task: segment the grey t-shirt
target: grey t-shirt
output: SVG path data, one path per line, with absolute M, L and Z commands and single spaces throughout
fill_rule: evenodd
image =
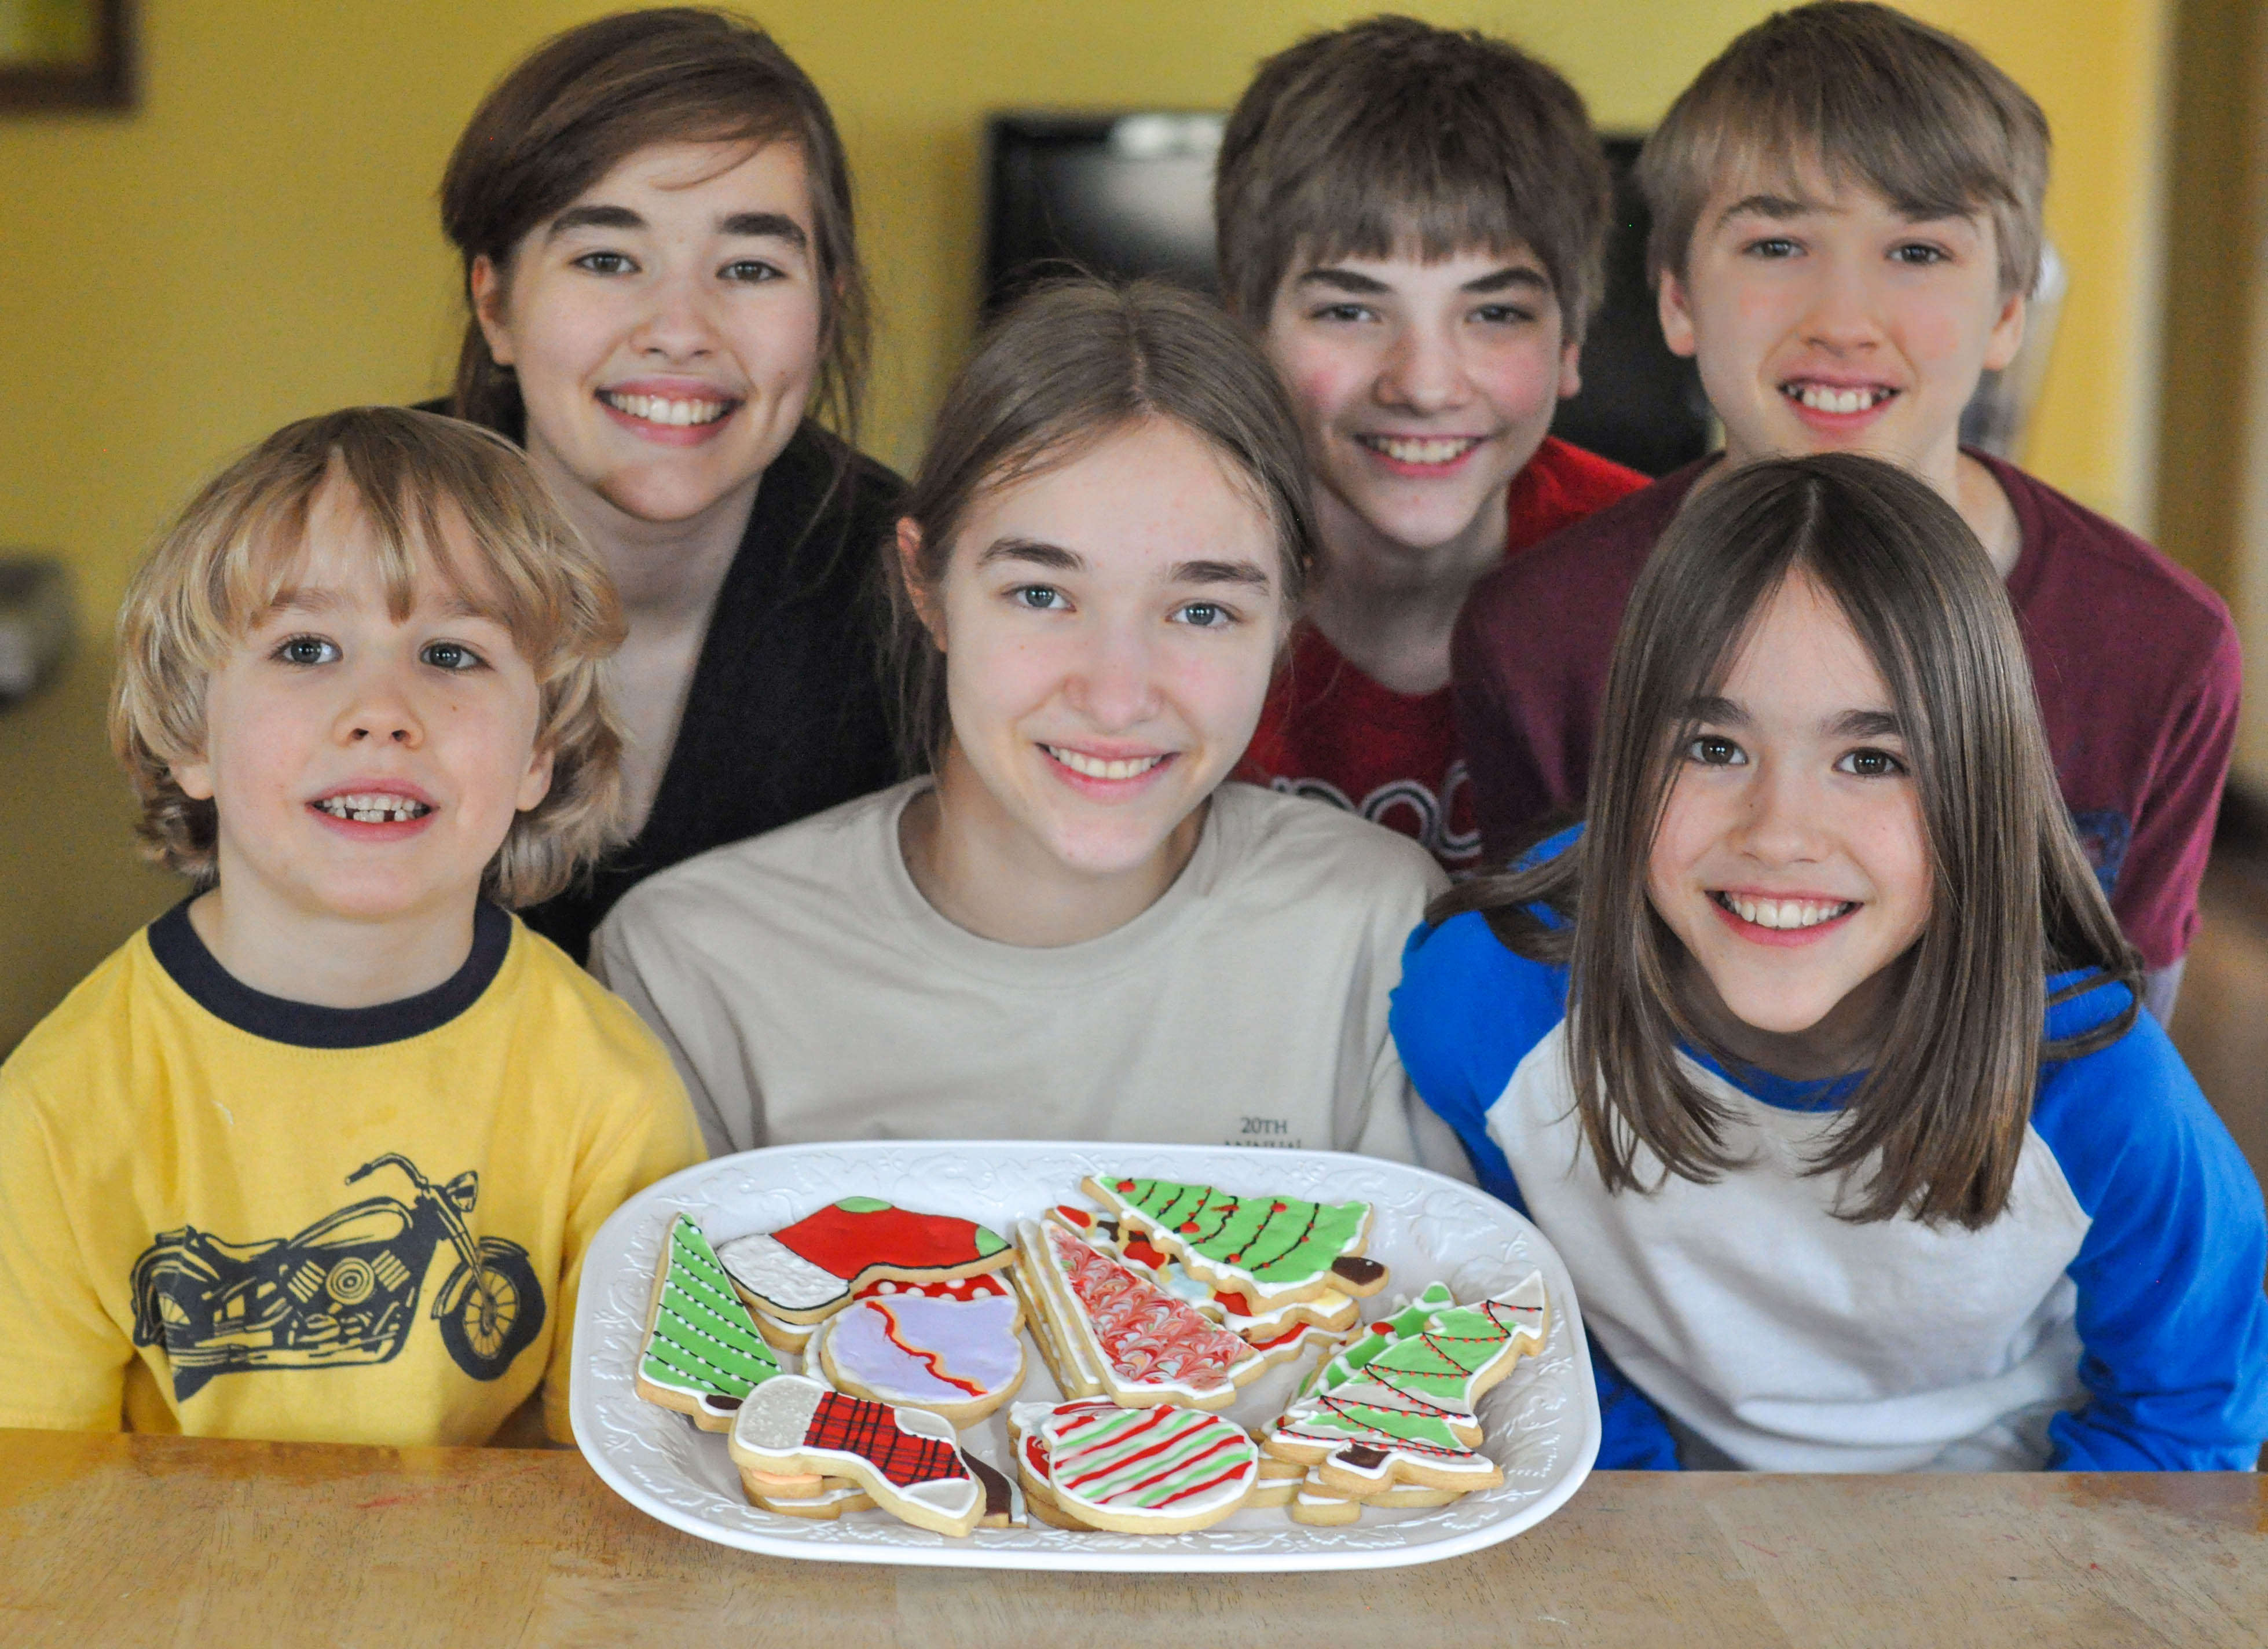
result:
M 1327 806 L 1233 783 L 1217 791 L 1189 865 L 1152 907 L 1107 936 L 1063 947 L 1019 947 L 972 935 L 941 916 L 916 887 L 899 849 L 899 815 L 927 780 L 905 783 L 752 840 L 714 850 L 648 879 L 626 895 L 596 933 L 590 966 L 659 1033 L 683 1076 L 712 1151 L 863 1138 L 1058 1138 L 1343 1149 L 1416 1161 L 1431 1115 L 1415 1102 L 1387 1026 L 1403 941 L 1445 879 L 1431 858 L 1408 839 Z M 1464 1177 L 1454 1142 L 1425 1139 L 1423 1159 Z

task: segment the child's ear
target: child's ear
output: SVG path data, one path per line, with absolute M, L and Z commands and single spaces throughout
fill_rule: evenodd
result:
M 472 306 L 494 361 L 499 365 L 512 365 L 510 334 L 504 322 L 506 281 L 503 272 L 486 254 L 475 256 L 468 276 Z
M 2003 371 L 2012 363 L 2022 343 L 2028 320 L 2028 298 L 2020 289 L 2007 297 L 1989 337 L 1982 364 L 1985 371 Z
M 924 540 L 920 526 L 910 517 L 901 517 L 896 525 L 895 545 L 902 582 L 918 619 L 940 652 L 946 651 L 946 642 L 942 611 L 926 582 L 920 564 Z
M 547 744 L 538 747 L 534 753 L 519 783 L 515 799 L 516 810 L 527 813 L 541 804 L 549 793 L 554 773 L 556 748 Z
M 1659 319 L 1667 346 L 1674 355 L 1691 357 L 1697 349 L 1688 299 L 1680 276 L 1675 270 L 1665 270 L 1660 277 L 1657 291 Z
M 1562 350 L 1557 396 L 1562 400 L 1572 398 L 1580 393 L 1582 386 L 1580 366 L 1582 341 L 1579 338 L 1565 343 Z
M 167 773 L 180 791 L 194 800 L 210 801 L 215 794 L 210 761 L 202 757 L 195 761 L 168 763 Z

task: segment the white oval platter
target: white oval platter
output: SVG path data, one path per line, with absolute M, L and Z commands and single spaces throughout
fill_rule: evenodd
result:
M 1391 1566 L 1434 1561 L 1486 1547 L 1534 1525 L 1563 1505 L 1589 1472 L 1600 1443 L 1601 1423 L 1579 1308 L 1565 1264 L 1535 1226 L 1484 1193 L 1424 1170 L 1373 1158 L 1322 1152 L 1218 1147 L 983 1141 L 855 1143 L 770 1148 L 715 1159 L 661 1181 L 620 1208 L 597 1234 L 585 1261 L 576 1322 L 570 1411 L 579 1447 L 602 1480 L 648 1515 L 710 1541 L 770 1555 L 823 1560 L 1097 1572 L 1252 1572 Z M 1462 1301 L 1486 1298 L 1541 1269 L 1552 1307 L 1546 1346 L 1483 1396 L 1484 1449 L 1504 1467 L 1504 1483 L 1437 1510 L 1365 1511 L 1359 1524 L 1324 1528 L 1295 1523 L 1283 1508 L 1249 1508 L 1204 1531 L 1169 1537 L 1059 1531 L 1040 1523 L 949 1539 L 870 1510 L 822 1523 L 761 1511 L 745 1500 L 722 1435 L 698 1432 L 685 1417 L 640 1400 L 633 1384 L 661 1241 L 675 1214 L 690 1214 L 714 1241 L 784 1226 L 844 1196 L 876 1196 L 909 1209 L 968 1217 L 1009 1235 L 1015 1221 L 1058 1203 L 1087 1205 L 1079 1183 L 1085 1175 L 1129 1173 L 1329 1201 L 1369 1200 L 1376 1212 L 1367 1254 L 1392 1268 L 1387 1288 L 1364 1303 L 1366 1319 L 1383 1315 L 1431 1281 L 1445 1281 Z M 1227 1414 L 1250 1427 L 1274 1417 L 1312 1363 L 1305 1358 L 1253 1384 Z M 963 1446 L 1012 1476 L 1004 1411 L 962 1432 Z M 1053 1400 L 1057 1390 L 1035 1352 L 1020 1401 Z

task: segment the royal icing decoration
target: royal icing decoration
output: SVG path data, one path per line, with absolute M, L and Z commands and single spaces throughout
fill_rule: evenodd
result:
M 1013 1257 L 1005 1240 L 988 1228 L 959 1218 L 912 1212 L 873 1198 L 850 1196 L 776 1232 L 747 1235 L 718 1245 L 716 1255 L 752 1304 L 777 1317 L 809 1321 L 838 1309 L 878 1275 L 894 1274 L 922 1280 L 925 1274 L 998 1269 Z
M 1471 1478 L 1476 1487 L 1501 1479 L 1496 1464 L 1476 1452 L 1481 1432 L 1474 1408 L 1479 1395 L 1521 1351 L 1540 1345 L 1548 1318 L 1541 1273 L 1533 1273 L 1513 1291 L 1475 1305 L 1435 1311 L 1415 1331 L 1391 1338 L 1336 1384 L 1325 1383 L 1342 1358 L 1327 1366 L 1312 1390 L 1294 1402 L 1271 1433 L 1271 1449 L 1323 1459 L 1322 1482 L 1359 1491 L 1405 1474 L 1440 1484 Z
M 1079 1367 L 1079 1374 L 1094 1373 L 1108 1394 L 1123 1401 L 1155 1402 L 1179 1399 L 1213 1407 L 1231 1400 L 1236 1384 L 1259 1373 L 1263 1363 L 1243 1339 L 1219 1328 L 1189 1306 L 1057 1225 L 1026 1221 L 1019 1231 L 1049 1297 L 1049 1313 L 1060 1338 L 1070 1338 L 1093 1358 L 1072 1358 L 1074 1364 L 1099 1363 L 1099 1368 Z M 1078 1374 L 1058 1370 L 1059 1385 L 1079 1383 Z M 1100 1396 L 1105 1390 L 1088 1388 L 1067 1395 Z
M 1225 1516 L 1245 1502 L 1259 1476 L 1259 1452 L 1243 1429 L 1215 1415 L 1165 1405 L 1130 1410 L 1106 1402 L 1088 1401 L 1055 1406 L 1020 1405 L 1015 1415 L 1026 1459 L 1064 1510 L 1083 1518 L 1098 1513 L 1138 1523 L 1145 1519 L 1189 1528 Z
M 1138 1233 L 1204 1280 L 1246 1293 L 1262 1307 L 1286 1298 L 1304 1297 L 1332 1285 L 1369 1292 L 1385 1275 L 1378 1262 L 1364 1261 L 1360 1277 L 1351 1278 L 1333 1267 L 1343 1258 L 1359 1258 L 1368 1234 L 1372 1210 L 1367 1203 L 1320 1204 L 1279 1195 L 1241 1197 L 1209 1186 L 1142 1178 L 1090 1178 L 1085 1189 L 1121 1214 L 1126 1242 Z
M 1455 1307 L 1454 1296 L 1446 1285 L 1437 1282 L 1427 1285 L 1414 1299 L 1392 1314 L 1373 1322 L 1332 1358 L 1321 1365 L 1306 1383 L 1300 1394 L 1335 1387 L 1356 1377 L 1370 1361 L 1396 1342 L 1421 1330 L 1436 1314 Z
M 1021 1311 L 1014 1297 L 1003 1293 L 963 1299 L 906 1292 L 863 1297 L 830 1321 L 822 1353 L 828 1373 L 838 1383 L 884 1402 L 961 1409 L 1005 1396 L 1023 1378 L 1023 1353 L 1016 1332 Z
M 641 1395 L 703 1418 L 725 1420 L 754 1388 L 781 1373 L 781 1366 L 760 1335 L 698 1225 L 681 1214 L 669 1231 L 652 1320 L 637 1372 Z
M 734 1422 L 730 1449 L 736 1464 L 760 1471 L 815 1469 L 858 1483 L 886 1508 L 909 1521 L 946 1533 L 966 1535 L 983 1512 L 984 1492 L 965 1461 L 950 1423 L 917 1409 L 905 1409 L 835 1392 L 806 1377 L 783 1375 L 757 1388 L 743 1404 Z

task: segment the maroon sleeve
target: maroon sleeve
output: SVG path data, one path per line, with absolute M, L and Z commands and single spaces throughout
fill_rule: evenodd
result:
M 2234 744 L 2242 666 L 2235 628 L 2223 601 L 2198 578 L 2131 532 L 2009 465 L 1987 459 L 2016 513 L 2026 547 L 2008 578 L 2065 801 L 2123 929 L 2154 972 L 2183 959 L 2198 928 L 2197 900 Z
M 1460 747 L 1463 755 L 1483 843 L 1483 863 L 1491 867 L 1504 862 L 1529 821 L 1550 813 L 1550 789 L 1507 701 L 1511 673 L 1507 651 L 1496 641 L 1495 611 L 1502 603 L 1476 586 L 1453 633 L 1451 657 L 1453 708 Z
M 2133 833 L 2111 902 L 2122 927 L 2154 970 L 2168 968 L 2185 956 L 2198 926 L 2198 896 L 2216 824 L 2221 792 L 2230 764 L 2238 717 L 2242 668 L 2237 637 L 2224 610 L 2217 634 L 2193 660 L 2193 692 L 2167 718 L 2150 784 L 2139 799 Z

